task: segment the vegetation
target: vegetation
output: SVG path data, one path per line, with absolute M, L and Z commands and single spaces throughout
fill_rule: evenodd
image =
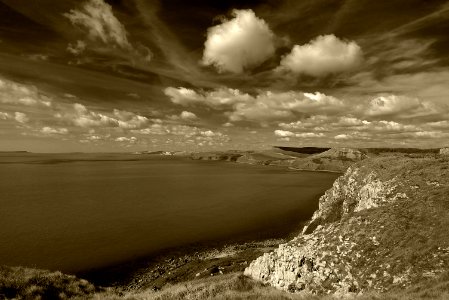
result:
M 168 286 L 161 291 L 155 292 L 144 292 L 132 294 L 127 294 L 124 298 L 131 299 L 152 299 L 156 300 L 187 299 L 193 300 L 214 299 L 236 299 L 247 300 L 254 299 L 273 300 L 277 299 L 294 300 L 327 300 L 336 299 L 335 297 L 326 295 L 296 294 L 290 294 L 262 284 L 237 273 L 225 275 L 216 276 L 175 285 Z M 351 298 L 359 300 L 406 300 L 417 299 L 415 300 L 428 299 L 443 300 L 449 298 L 449 272 L 447 272 L 437 279 L 429 279 L 407 289 L 397 289 L 385 293 L 373 292 L 359 295 L 355 295 Z
M 95 288 L 92 284 L 85 280 L 79 279 L 74 276 L 62 274 L 61 272 L 56 272 L 18 267 L 12 267 L 0 266 L 0 299 L 67 299 L 75 297 L 85 297 L 94 293 L 99 290 Z

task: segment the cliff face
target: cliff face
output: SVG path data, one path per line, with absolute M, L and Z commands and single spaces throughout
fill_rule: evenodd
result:
M 446 233 L 449 225 L 449 159 L 444 157 L 436 158 L 409 158 L 392 157 L 369 159 L 351 166 L 319 200 L 319 208 L 305 227 L 302 234 L 270 253 L 266 253 L 251 263 L 245 271 L 246 275 L 281 289 L 293 292 L 305 290 L 315 293 L 335 293 L 339 294 L 356 293 L 372 289 L 384 291 L 398 286 L 403 287 L 430 277 L 436 277 L 449 268 L 449 238 Z

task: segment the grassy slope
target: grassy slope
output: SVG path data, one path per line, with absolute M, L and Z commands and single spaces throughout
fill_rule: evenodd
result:
M 335 299 L 334 297 L 328 296 L 305 294 L 292 294 L 281 291 L 269 286 L 265 286 L 238 273 L 230 274 L 192 281 L 167 287 L 163 291 L 153 292 L 149 291 L 138 293 L 130 293 L 125 296 L 126 299 L 153 299 L 157 300 L 186 299 L 198 300 L 207 299 L 264 299 L 269 300 L 282 299 L 303 300 L 307 299 L 314 300 L 326 300 Z M 430 279 L 423 281 L 411 288 L 390 291 L 386 293 L 371 292 L 353 298 L 361 300 L 388 300 L 433 299 L 440 300 L 449 299 L 449 272 L 446 273 L 437 279 Z M 104 294 L 96 298 L 101 297 L 115 299 L 113 295 Z
M 10 267 L 0 266 L 0 299 L 66 299 L 76 297 L 85 297 L 98 291 L 92 284 L 85 280 L 76 278 L 75 276 L 66 275 L 59 272 L 53 272 L 42 270 L 18 267 Z

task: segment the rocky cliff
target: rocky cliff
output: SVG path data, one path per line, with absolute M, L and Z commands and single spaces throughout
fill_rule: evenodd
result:
M 367 158 L 366 153 L 360 150 L 351 148 L 333 148 L 324 152 L 312 155 L 306 158 L 293 160 L 290 165 L 290 167 L 303 170 L 323 170 L 339 172 L 343 172 L 350 166 L 355 162 L 357 162 Z
M 284 290 L 292 292 L 333 293 L 337 294 L 358 293 L 370 290 L 386 291 L 398 287 L 405 287 L 429 278 L 436 278 L 449 269 L 449 238 L 446 231 L 449 226 L 449 158 L 442 156 L 436 158 L 428 157 L 415 158 L 399 157 L 388 157 L 368 159 L 351 166 L 319 200 L 319 208 L 305 227 L 303 233 L 274 251 L 267 253 L 253 261 L 245 271 L 245 275 Z

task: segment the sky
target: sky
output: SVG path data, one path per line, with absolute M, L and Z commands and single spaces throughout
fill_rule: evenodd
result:
M 37 152 L 105 152 L 174 150 L 199 151 L 234 149 L 267 149 L 273 146 L 376 147 L 408 147 L 435 148 L 449 145 L 449 2 L 429 0 L 243 0 L 239 1 L 161 0 L 33 0 L 0 0 L 0 151 L 23 150 Z

